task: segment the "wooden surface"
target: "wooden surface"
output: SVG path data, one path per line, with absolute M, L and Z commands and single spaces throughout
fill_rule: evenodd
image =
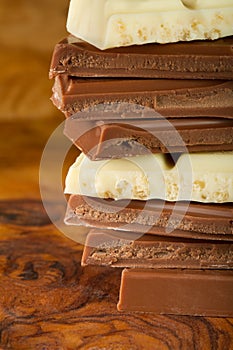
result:
M 1 193 L 0 208 L 0 349 L 35 350 L 81 349 L 98 350 L 132 350 L 136 349 L 161 350 L 233 350 L 233 319 L 163 316 L 139 314 L 121 314 L 116 311 L 120 278 L 120 271 L 106 268 L 80 268 L 82 246 L 65 237 L 49 220 L 43 208 L 40 198 L 38 179 L 40 157 L 47 139 L 56 126 L 63 120 L 62 115 L 54 109 L 49 101 L 51 84 L 46 77 L 52 48 L 64 31 L 60 22 L 65 21 L 67 1 L 46 0 L 37 2 L 1 0 L 0 16 L 5 19 L 1 23 L 1 41 L 4 45 L 4 52 L 1 52 L 1 93 L 0 128 L 1 132 L 0 145 L 1 152 L 0 173 L 0 189 Z M 41 24 L 45 15 L 47 19 L 53 14 L 53 25 L 50 33 L 46 20 Z M 60 215 L 59 206 L 53 203 L 55 212 Z M 38 84 L 31 89 L 30 84 L 32 80 Z M 6 24 L 11 25 L 7 34 L 5 28 Z M 33 41 L 32 35 L 38 39 L 37 44 Z M 11 7 L 15 12 L 7 13 Z M 4 62 L 9 62 L 7 69 Z M 44 33 L 42 38 L 38 32 Z M 25 70 L 31 74 L 25 75 Z
M 120 278 L 120 273 L 119 269 L 95 268 L 91 267 L 81 268 L 80 263 L 82 247 L 62 235 L 49 221 L 38 198 L 30 199 L 26 191 L 23 197 L 16 199 L 6 199 L 1 201 L 0 206 L 1 221 L 0 232 L 1 237 L 0 246 L 0 338 L 1 349 L 15 349 L 19 350 L 38 349 L 86 349 L 93 350 L 102 349 L 117 350 L 124 349 L 192 350 L 233 349 L 233 320 L 229 319 L 176 316 L 163 316 L 140 314 L 121 314 L 116 311 Z

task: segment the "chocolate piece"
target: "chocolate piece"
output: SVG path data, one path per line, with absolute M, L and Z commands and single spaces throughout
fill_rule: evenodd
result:
M 69 199 L 67 212 L 65 219 L 66 224 L 77 225 L 83 225 L 100 228 L 112 228 L 127 231 L 133 231 L 146 234 L 145 233 L 169 236 L 209 239 L 228 239 L 233 240 L 233 204 L 201 204 L 193 202 L 178 202 L 174 203 L 157 200 L 140 201 L 134 200 L 129 201 L 125 200 L 113 200 L 96 198 L 77 195 L 71 195 Z
M 233 151 L 226 152 L 208 152 L 173 154 L 150 154 L 125 158 L 96 161 L 92 161 L 82 153 L 71 166 L 66 177 L 64 193 L 69 194 L 74 194 L 84 195 L 89 197 L 108 198 L 116 200 L 124 199 L 129 200 L 145 200 L 158 199 L 170 202 L 183 201 L 190 201 L 204 203 L 233 203 Z
M 233 269 L 233 243 L 227 243 L 223 241 L 218 241 L 197 240 L 166 237 L 147 235 L 137 238 L 138 235 L 133 232 L 128 233 L 111 230 L 102 230 L 92 229 L 88 234 L 85 244 L 82 260 L 82 265 L 96 265 L 117 267 L 144 268 L 189 268 L 194 269 L 198 268 L 213 269 Z
M 174 269 L 170 270 L 134 269 L 125 269 L 122 274 L 120 293 L 120 299 L 118 305 L 118 310 L 122 311 L 153 312 L 159 314 L 172 314 L 179 315 L 229 317 L 233 317 L 233 271 L 205 270 L 178 270 Z
M 123 120 L 119 122 L 109 121 L 97 122 L 99 121 L 81 121 L 77 118 L 71 117 L 66 119 L 64 132 L 75 144 L 80 149 L 92 160 L 96 160 L 114 158 L 119 158 L 150 153 L 169 153 L 189 151 L 189 152 L 224 151 L 233 150 L 233 120 L 229 119 L 215 118 L 185 118 L 179 119 L 159 120 L 144 119 L 146 120 Z M 176 137 L 178 131 L 180 138 Z
M 112 47 L 126 46 L 136 44 L 145 44 L 153 42 L 166 43 L 181 41 L 187 41 L 199 39 L 209 39 L 213 40 L 222 37 L 233 35 L 232 21 L 233 11 L 232 0 L 222 0 L 221 3 L 216 0 L 168 0 L 164 1 L 152 0 L 137 0 L 132 3 L 132 0 L 101 0 L 93 3 L 93 0 L 71 0 L 67 20 L 67 30 L 72 34 L 88 42 L 101 49 L 106 49 Z
M 138 45 L 101 51 L 89 44 L 73 36 L 69 36 L 55 46 L 50 69 L 50 78 L 63 73 L 74 76 L 87 77 L 128 77 L 180 79 L 227 79 L 231 80 L 233 77 L 233 37 L 226 38 L 213 41 L 207 41 L 183 42 L 163 45 L 157 44 Z
M 53 103 L 68 117 L 86 109 L 86 113 L 80 113 L 76 116 L 81 120 L 104 120 L 114 119 L 131 118 L 144 118 L 142 114 L 136 116 L 132 110 L 128 111 L 132 104 L 146 109 L 151 108 L 154 112 L 152 118 L 161 118 L 161 116 L 172 117 L 194 117 L 201 116 L 224 117 L 233 118 L 233 81 L 209 80 L 195 80 L 137 79 L 84 79 L 71 77 L 64 75 L 60 75 L 55 78 L 52 99 Z M 95 106 L 93 113 L 89 110 Z M 147 119 L 148 113 L 144 113 Z

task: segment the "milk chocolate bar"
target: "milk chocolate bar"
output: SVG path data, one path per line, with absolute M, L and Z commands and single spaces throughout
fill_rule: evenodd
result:
M 118 311 L 135 312 L 153 312 L 159 314 L 187 315 L 196 316 L 233 317 L 233 270 L 226 271 L 222 270 L 194 270 L 166 269 L 162 270 L 146 269 L 125 269 L 122 274 L 120 292 L 120 296 L 118 306 Z
M 105 77 L 150 78 L 183 79 L 233 79 L 233 37 L 229 37 L 212 41 L 199 41 L 160 45 L 160 44 L 137 45 L 101 51 L 88 43 L 73 36 L 69 36 L 55 46 L 50 69 L 50 79 L 59 74 L 65 74 L 80 77 Z
M 74 116 L 66 119 L 64 132 L 75 144 L 84 153 L 92 160 L 97 160 L 113 158 L 119 158 L 145 154 L 150 153 L 173 153 L 186 151 L 193 152 L 222 151 L 233 150 L 233 120 L 220 118 L 193 118 L 169 119 L 169 123 L 162 119 L 154 120 L 150 119 L 138 120 L 137 119 L 117 121 L 105 121 L 101 122 L 95 121 L 81 121 Z M 175 137 L 178 131 L 180 138 Z
M 160 120 L 161 116 L 172 117 L 194 117 L 201 116 L 224 117 L 233 118 L 233 81 L 211 80 L 139 79 L 116 79 L 108 78 L 84 79 L 72 77 L 65 75 L 57 75 L 55 79 L 52 98 L 53 103 L 68 117 L 88 108 L 87 113 L 79 113 L 76 117 L 86 120 L 88 119 L 97 120 L 121 119 L 126 117 L 133 118 L 144 117 L 144 115 L 135 116 L 135 113 L 128 113 L 128 105 L 136 105 L 154 110 L 153 118 Z M 99 105 L 100 112 L 97 113 L 96 105 Z M 89 109 L 94 108 L 93 113 Z M 148 119 L 148 113 L 144 114 Z
M 137 238 L 138 235 L 133 232 L 128 233 L 111 230 L 102 230 L 92 229 L 88 234 L 85 244 L 82 260 L 82 265 L 96 265 L 116 267 L 139 268 L 180 268 L 199 269 L 203 268 L 208 269 L 233 269 L 233 242 L 229 243 L 222 241 L 218 241 L 198 240 L 181 238 L 144 235 L 140 238 Z
M 113 200 L 96 198 L 77 195 L 71 195 L 69 199 L 65 221 L 66 224 L 75 225 L 83 225 L 91 227 L 114 229 L 125 231 L 140 232 L 138 233 L 192 238 L 233 240 L 233 203 L 223 204 L 201 204 L 193 202 L 178 202 L 174 203 L 157 200 L 140 201 L 134 200 Z

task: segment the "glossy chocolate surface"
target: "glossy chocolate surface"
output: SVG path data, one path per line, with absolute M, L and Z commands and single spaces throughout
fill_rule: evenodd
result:
M 193 117 L 204 116 L 233 118 L 233 81 L 215 80 L 185 80 L 163 79 L 118 79 L 108 78 L 84 79 L 72 77 L 65 75 L 60 75 L 55 78 L 52 99 L 53 103 L 68 117 L 75 114 L 81 120 L 98 120 L 134 118 L 150 118 L 157 119 L 162 117 Z
M 233 317 L 233 270 L 226 271 L 212 270 L 192 270 L 166 269 L 162 270 L 142 269 L 125 269 L 122 274 L 120 293 L 120 299 L 118 305 L 118 310 L 128 312 L 153 312 L 157 314 L 170 314 L 179 315 L 229 317 Z
M 115 121 L 80 121 L 79 118 L 71 117 L 66 119 L 64 132 L 80 150 L 86 154 L 91 160 L 119 158 L 150 153 L 159 153 L 190 152 L 225 151 L 233 149 L 233 120 L 220 118 L 189 118 L 171 119 L 167 120 L 163 119 L 154 120 L 150 119 L 138 120 L 123 120 L 119 122 Z

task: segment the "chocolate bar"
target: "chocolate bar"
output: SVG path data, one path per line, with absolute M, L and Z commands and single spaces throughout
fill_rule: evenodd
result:
M 233 81 L 211 80 L 189 80 L 155 79 L 116 79 L 108 78 L 84 79 L 72 77 L 65 75 L 60 75 L 55 77 L 52 99 L 53 103 L 68 117 L 81 111 L 89 109 L 87 113 L 79 113 L 80 120 L 123 119 L 128 111 L 125 104 L 132 105 L 137 105 L 152 109 L 155 111 L 153 118 L 160 119 L 162 115 L 169 118 L 174 117 L 191 117 L 204 116 L 233 118 Z M 126 117 L 136 118 L 144 116 L 131 113 Z M 99 104 L 100 114 L 96 113 Z M 95 108 L 92 114 L 90 110 L 93 107 Z M 110 113 L 103 113 L 107 110 Z
M 102 50 L 111 47 L 125 46 L 136 44 L 140 45 L 152 42 L 166 43 L 168 42 L 187 41 L 199 39 L 209 39 L 213 40 L 233 34 L 232 22 L 233 6 L 231 0 L 196 0 L 168 0 L 164 1 L 152 0 L 138 0 L 133 2 L 133 7 L 131 0 L 115 1 L 117 0 L 101 0 L 97 1 L 89 0 L 71 0 L 69 10 L 67 21 L 67 29 L 70 33 L 91 43 Z
M 81 225 L 99 228 L 107 228 L 137 232 L 144 234 L 151 234 L 192 238 L 233 240 L 233 203 L 223 204 L 201 204 L 193 202 L 178 202 L 174 203 L 157 200 L 139 201 L 141 200 L 113 200 L 96 198 L 77 195 L 71 195 L 69 199 L 65 221 L 66 224 L 75 225 Z
M 141 200 L 158 199 L 165 200 L 170 202 L 179 201 L 191 201 L 203 203 L 229 203 L 233 202 L 233 151 L 227 152 L 210 152 L 171 154 L 150 154 L 125 158 L 96 161 L 91 160 L 83 154 L 79 155 L 76 160 L 69 169 L 65 182 L 65 193 L 70 194 L 77 194 L 92 197 L 119 199 Z
M 233 77 L 233 37 L 228 37 L 212 41 L 206 41 L 182 42 L 174 44 L 150 44 L 142 46 L 138 45 L 118 48 L 101 51 L 93 46 L 73 36 L 69 36 L 55 46 L 50 69 L 50 78 L 54 78 L 57 74 L 65 74 L 80 77 L 112 77 L 143 78 L 190 79 L 227 79 L 231 80 Z
M 120 296 L 118 306 L 118 311 L 135 312 L 153 312 L 159 314 L 169 314 L 198 316 L 233 317 L 233 270 L 226 271 L 222 270 L 192 270 L 166 269 L 162 270 L 146 269 L 125 269 L 122 274 L 120 292 Z
M 96 265 L 116 267 L 139 268 L 180 268 L 199 269 L 203 268 L 208 269 L 233 269 L 233 242 L 229 243 L 222 241 L 197 240 L 191 239 L 145 235 L 139 238 L 135 232 L 125 232 L 110 230 L 102 230 L 92 229 L 88 234 L 86 240 L 82 258 L 82 265 Z
M 162 119 L 154 120 L 150 119 L 138 120 L 137 119 L 117 121 L 105 121 L 101 122 L 95 121 L 81 121 L 74 116 L 66 119 L 64 133 L 68 137 L 73 141 L 75 145 L 91 159 L 96 160 L 126 157 L 151 153 L 172 153 L 188 151 L 192 152 L 223 151 L 232 150 L 233 146 L 233 120 L 220 118 L 191 118 L 169 119 L 169 122 Z M 176 137 L 179 132 L 179 138 Z

